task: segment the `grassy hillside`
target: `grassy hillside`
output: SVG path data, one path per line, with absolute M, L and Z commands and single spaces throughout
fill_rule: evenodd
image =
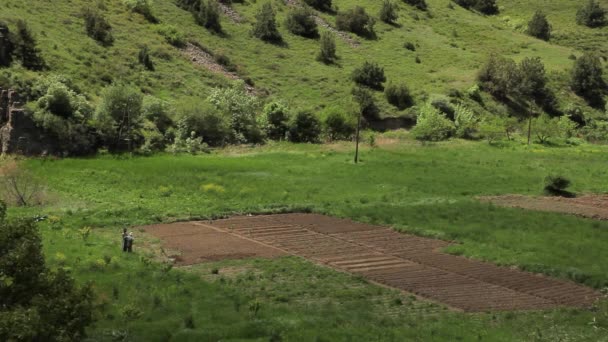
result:
M 413 91 L 419 101 L 435 94 L 445 94 L 451 89 L 466 90 L 475 83 L 476 72 L 488 55 L 493 52 L 519 60 L 525 57 L 541 57 L 551 75 L 553 87 L 562 89 L 558 96 L 562 105 L 582 101 L 565 89 L 563 75 L 572 65 L 571 55 L 580 55 L 584 49 L 608 53 L 608 28 L 592 29 L 576 25 L 574 17 L 580 1 L 564 0 L 539 3 L 526 1 L 506 0 L 499 1 L 501 13 L 495 16 L 482 16 L 455 5 L 449 7 L 446 0 L 428 0 L 429 12 L 419 11 L 404 3 L 397 1 L 400 10 L 397 25 L 388 25 L 377 19 L 381 2 L 368 0 L 337 0 L 333 3 L 341 9 L 363 6 L 376 20 L 377 40 L 357 39 L 361 45 L 354 47 L 337 38 L 339 65 L 328 66 L 318 62 L 314 58 L 318 50 L 318 40 L 302 38 L 288 33 L 283 22 L 290 7 L 279 0 L 272 1 L 285 43 L 281 46 L 265 43 L 250 36 L 251 24 L 263 1 L 249 1 L 231 6 L 244 18 L 242 22 L 236 23 L 226 16 L 221 16 L 225 35 L 216 35 L 195 24 L 192 14 L 177 7 L 173 0 L 155 0 L 152 9 L 162 24 L 151 24 L 137 13 L 130 13 L 121 0 L 108 0 L 103 3 L 104 13 L 113 27 L 115 42 L 110 48 L 103 48 L 86 36 L 83 21 L 79 14 L 85 5 L 92 6 L 89 1 L 71 0 L 23 2 L 15 0 L 5 0 L 0 5 L 0 20 L 11 22 L 19 18 L 26 19 L 36 33 L 51 72 L 67 75 L 75 81 L 83 91 L 96 98 L 102 87 L 113 81 L 123 80 L 137 84 L 144 91 L 168 100 L 177 100 L 186 96 L 205 96 L 211 86 L 226 85 L 226 79 L 192 63 L 177 49 L 168 44 L 157 31 L 160 25 L 174 25 L 192 41 L 197 42 L 211 51 L 227 55 L 238 68 L 238 73 L 253 80 L 260 93 L 280 98 L 296 107 L 316 109 L 329 105 L 350 106 L 351 71 L 367 60 L 375 61 L 384 67 L 389 82 L 405 82 Z M 549 43 L 524 35 L 525 24 L 537 7 L 544 10 L 554 28 L 555 39 Z M 137 62 L 137 53 L 144 43 L 151 48 L 157 71 L 147 72 Z M 376 93 L 383 115 L 399 115 L 398 111 L 387 103 L 381 93 Z M 416 51 L 404 49 L 405 42 L 415 43 Z M 336 16 L 319 14 L 333 25 Z

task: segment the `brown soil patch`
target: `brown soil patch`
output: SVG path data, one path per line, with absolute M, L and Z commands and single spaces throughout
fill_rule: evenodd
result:
M 185 254 L 192 255 L 191 260 L 214 260 L 223 256 L 246 255 L 256 250 L 257 256 L 287 254 L 296 255 L 333 268 L 362 276 L 376 283 L 413 293 L 464 311 L 475 312 L 502 310 L 523 310 L 552 308 L 562 306 L 588 307 L 599 297 L 599 293 L 592 289 L 569 282 L 442 253 L 441 248 L 448 246 L 448 242 L 399 233 L 386 227 L 375 226 L 314 214 L 283 214 L 235 217 L 208 222 L 196 222 L 146 227 L 146 230 L 175 246 L 179 243 Z
M 181 254 L 175 257 L 176 264 L 181 265 L 189 265 L 207 261 L 214 261 L 228 259 L 237 259 L 257 257 L 264 257 L 268 258 L 283 255 L 285 254 L 281 251 L 232 234 L 226 231 L 215 229 L 213 227 L 205 226 L 195 223 L 175 223 L 171 224 L 154 225 L 142 227 L 145 231 L 162 240 L 163 248 L 174 250 L 178 250 Z
M 585 195 L 575 198 L 553 197 L 531 197 L 519 195 L 492 196 L 479 198 L 483 201 L 492 203 L 501 206 L 543 211 L 557 212 L 569 214 L 601 220 L 608 220 L 608 195 Z

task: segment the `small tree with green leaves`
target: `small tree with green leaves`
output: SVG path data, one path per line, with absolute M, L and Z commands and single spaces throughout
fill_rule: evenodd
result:
M 348 31 L 364 37 L 373 38 L 375 37 L 375 33 L 374 29 L 375 21 L 370 15 L 368 15 L 363 7 L 357 6 L 349 10 L 341 12 L 340 11 L 336 17 L 336 25 L 339 30 Z
M 97 109 L 95 116 L 98 126 L 107 145 L 113 149 L 122 149 L 126 146 L 128 150 L 132 150 L 134 143 L 137 139 L 136 130 L 142 123 L 141 119 L 143 96 L 138 89 L 124 84 L 115 84 L 104 89 L 102 92 L 101 102 Z
M 395 22 L 397 20 L 398 16 L 398 8 L 395 3 L 394 3 L 389 0 L 384 0 L 382 4 L 382 6 L 379 13 L 379 18 L 384 22 L 391 24 Z
M 330 64 L 334 63 L 337 59 L 336 50 L 335 35 L 328 31 L 322 33 L 320 41 L 320 50 L 317 56 L 317 60 L 318 60 L 326 64 Z
M 601 27 L 607 24 L 606 16 L 607 10 L 601 7 L 599 3 L 595 0 L 589 0 L 586 5 L 583 6 L 577 11 L 576 20 L 579 25 L 583 25 L 592 28 Z
M 437 141 L 446 140 L 454 134 L 455 130 L 454 123 L 438 110 L 430 104 L 427 104 L 421 108 L 417 118 L 417 123 L 412 132 L 412 133 L 417 140 L 428 141 Z
M 213 32 L 220 33 L 222 32 L 219 4 L 216 0 L 208 0 L 205 2 L 201 0 L 199 6 L 198 10 L 195 14 L 195 19 L 198 24 Z
M 99 10 L 95 9 L 85 8 L 83 12 L 83 16 L 85 21 L 85 25 L 86 31 L 88 36 L 95 40 L 103 46 L 110 46 L 113 44 L 114 40 L 112 33 L 112 28 L 110 24 Z
M 418 9 L 424 11 L 426 10 L 428 6 L 425 0 L 402 0 L 406 3 L 417 8 Z
M 304 0 L 305 3 L 310 6 L 316 9 L 321 11 L 330 12 L 332 9 L 332 0 Z
M 265 2 L 262 6 L 259 12 L 255 16 L 256 20 L 253 26 L 252 34 L 256 37 L 265 41 L 272 42 L 281 42 L 282 38 L 277 28 L 275 13 L 270 2 Z
M 552 27 L 548 21 L 546 15 L 540 10 L 535 12 L 534 16 L 532 18 L 528 23 L 528 27 L 526 33 L 531 36 L 547 41 L 549 41 L 551 37 L 551 33 Z
M 596 54 L 590 53 L 586 53 L 575 61 L 571 76 L 570 85 L 573 91 L 587 100 L 591 105 L 599 107 L 603 106 L 603 95 L 606 90 L 606 84 L 603 78 L 603 69 L 600 59 Z
M 41 55 L 41 51 L 37 46 L 36 40 L 27 23 L 23 20 L 17 20 L 17 30 L 12 45 L 14 48 L 14 54 L 21 63 L 24 68 L 37 71 L 42 70 L 46 67 L 44 60 Z
M 379 90 L 383 90 L 383 84 L 386 80 L 384 69 L 374 62 L 370 62 L 366 61 L 361 67 L 357 68 L 352 72 L 351 77 L 355 83 L 369 87 L 373 89 Z
M 138 56 L 139 63 L 143 65 L 146 69 L 150 71 L 154 71 L 155 69 L 149 53 L 148 45 L 144 45 L 140 50 Z
M 304 37 L 311 38 L 315 38 L 319 35 L 316 23 L 313 12 L 309 8 L 305 7 L 298 7 L 289 12 L 285 24 L 287 28 L 291 33 Z
M 413 105 L 413 99 L 410 93 L 409 89 L 406 84 L 402 83 L 397 84 L 389 83 L 385 90 L 385 96 L 388 102 L 394 106 L 401 110 L 405 109 Z
M 269 103 L 264 107 L 262 112 L 264 121 L 263 126 L 268 138 L 275 140 L 285 140 L 289 127 L 290 114 L 287 106 L 281 102 L 275 101 L 270 103 Z
M 290 123 L 289 134 L 289 140 L 298 143 L 318 143 L 321 132 L 321 124 L 319 119 L 310 111 L 299 111 L 292 119 Z

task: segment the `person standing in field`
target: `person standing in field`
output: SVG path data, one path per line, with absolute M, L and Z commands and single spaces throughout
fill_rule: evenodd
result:
M 123 252 L 126 252 L 127 250 L 127 244 L 128 246 L 127 237 L 128 237 L 127 228 L 123 228 L 122 236 Z

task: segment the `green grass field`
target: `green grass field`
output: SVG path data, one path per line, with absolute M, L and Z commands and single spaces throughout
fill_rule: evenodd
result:
M 328 66 L 315 61 L 319 41 L 295 36 L 289 33 L 283 23 L 290 8 L 281 1 L 272 1 L 286 46 L 271 45 L 251 37 L 250 30 L 255 14 L 264 1 L 254 1 L 232 5 L 245 20 L 237 25 L 225 16 L 221 17 L 225 35 L 215 35 L 196 25 L 190 13 L 179 8 L 170 0 L 156 0 L 152 8 L 162 23 L 175 26 L 191 40 L 199 43 L 212 51 L 226 55 L 238 66 L 240 75 L 251 77 L 259 90 L 268 92 L 270 97 L 282 99 L 296 108 L 317 109 L 327 106 L 352 106 L 350 96 L 352 70 L 367 60 L 375 61 L 384 67 L 389 82 L 405 82 L 420 102 L 437 94 L 445 94 L 451 89 L 466 90 L 474 84 L 477 70 L 491 52 L 519 60 L 525 57 L 541 57 L 551 75 L 552 86 L 560 90 L 559 101 L 564 106 L 574 103 L 584 106 L 583 102 L 566 89 L 563 74 L 572 67 L 571 55 L 580 55 L 584 49 L 608 53 L 607 37 L 608 27 L 593 30 L 576 25 L 573 19 L 580 2 L 575 0 L 552 1 L 550 5 L 511 0 L 499 1 L 501 15 L 485 17 L 457 7 L 450 9 L 446 0 L 429 0 L 429 13 L 421 12 L 397 0 L 400 11 L 397 27 L 376 20 L 377 40 L 358 39 L 362 45 L 353 48 L 341 40 L 337 40 L 339 65 Z M 141 15 L 130 13 L 120 0 L 105 1 L 105 14 L 112 25 L 115 38 L 115 45 L 105 49 L 85 35 L 83 22 L 78 13 L 89 2 L 81 0 L 25 3 L 15 0 L 5 0 L 0 6 L 0 20 L 14 21 L 18 18 L 27 19 L 38 37 L 43 54 L 54 73 L 63 74 L 73 79 L 82 90 L 93 98 L 98 96 L 102 87 L 113 81 L 126 81 L 136 84 L 145 92 L 176 102 L 188 96 L 206 97 L 211 86 L 226 85 L 225 79 L 193 64 L 157 33 L 157 25 L 148 23 Z M 528 19 L 538 7 L 547 13 L 555 31 L 555 40 L 549 43 L 527 36 L 522 32 Z M 335 4 L 342 10 L 361 5 L 377 19 L 380 3 L 368 0 L 335 0 Z M 156 68 L 156 72 L 147 72 L 137 62 L 137 53 L 143 44 L 149 45 Z M 379 92 L 377 98 L 383 115 L 404 115 L 385 101 Z M 403 47 L 408 41 L 417 45 L 415 53 Z M 320 13 L 330 24 L 335 22 L 335 16 Z M 25 78 L 22 71 L 14 71 Z M 414 60 L 420 58 L 420 65 Z
M 103 156 L 87 159 L 29 159 L 24 165 L 48 184 L 48 202 L 45 206 L 10 210 L 10 216 L 51 215 L 41 226 L 50 265 L 68 267 L 79 281 L 93 281 L 99 307 L 96 325 L 89 330 L 92 340 L 173 340 L 177 341 L 230 340 L 340 341 L 469 340 L 506 341 L 607 340 L 608 316 L 606 309 L 593 311 L 569 309 L 522 313 L 466 314 L 448 311 L 441 306 L 368 283 L 361 278 L 339 273 L 294 257 L 266 260 L 225 261 L 197 266 L 185 270 L 171 269 L 153 261 L 157 240 L 140 237 L 135 255 L 121 255 L 119 234 L 122 227 L 239 213 L 309 210 L 367 222 L 390 225 L 399 230 L 460 242 L 448 252 L 566 278 L 599 288 L 608 286 L 607 254 L 608 223 L 558 214 L 501 208 L 476 202 L 475 195 L 517 194 L 541 195 L 544 176 L 556 172 L 571 178 L 574 192 L 607 193 L 606 146 L 587 145 L 565 148 L 527 147 L 514 142 L 500 149 L 481 143 L 459 141 L 423 146 L 408 140 L 378 148 L 364 147 L 361 164 L 352 164 L 352 145 L 310 145 L 277 144 L 258 148 L 236 148 L 217 151 L 210 155 L 134 157 Z M 92 227 L 92 234 L 85 242 L 77 231 L 86 226 Z

